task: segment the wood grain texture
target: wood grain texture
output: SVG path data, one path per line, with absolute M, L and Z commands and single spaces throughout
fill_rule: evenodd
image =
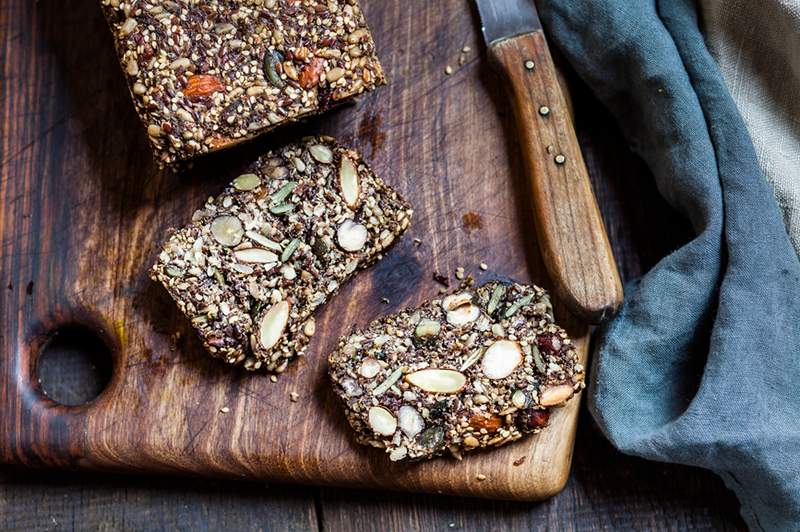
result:
M 248 530 L 527 530 L 743 530 L 736 499 L 713 474 L 703 470 L 638 460 L 615 452 L 592 423 L 584 405 L 578 432 L 573 468 L 565 490 L 541 504 L 483 501 L 468 498 L 420 496 L 374 491 L 328 489 L 293 487 L 262 483 L 78 473 L 33 472 L 5 467 L 0 469 L 0 529 L 18 531 L 45 530 L 203 530 L 207 529 Z M 112 57 L 97 57 L 106 36 L 93 2 L 66 1 L 37 4 L 52 14 L 33 13 L 34 3 L 24 0 L 0 1 L 0 169 L 3 188 L 9 175 L 36 183 L 43 172 L 59 172 L 64 160 L 95 148 L 53 150 L 74 135 L 91 136 L 94 142 L 118 156 L 125 150 L 90 129 L 113 119 L 90 108 L 103 102 L 96 95 L 115 88 L 125 91 L 121 77 L 108 88 L 99 79 L 88 84 L 79 108 L 66 111 L 64 86 L 47 91 L 43 88 L 70 67 L 76 71 L 71 90 L 80 94 L 80 78 L 92 79 L 94 68 L 116 68 Z M 610 117 L 585 90 L 574 93 L 577 132 L 623 279 L 633 279 L 691 237 L 691 227 L 662 201 L 645 167 L 628 149 Z M 406 57 L 407 62 L 424 61 L 432 72 L 457 63 L 462 46 L 473 43 L 473 21 L 462 12 L 468 4 L 451 1 L 429 13 L 427 3 L 410 2 L 418 34 L 431 24 L 450 26 L 426 38 L 423 57 Z M 388 160 L 381 121 L 391 117 L 366 114 L 352 134 L 361 146 Z M 0 301 L 5 299 L 12 274 L 5 267 L 23 259 L 3 228 L 0 243 Z M 30 195 L 0 201 L 0 225 L 9 216 L 24 216 L 30 212 Z M 138 127 L 125 97 L 114 100 L 115 121 L 128 117 L 125 127 Z M 512 167 L 521 168 L 513 125 L 505 130 Z M 490 91 L 503 91 L 493 72 L 479 66 L 479 75 Z M 376 34 L 396 20 L 375 20 L 375 1 L 365 6 Z M 514 118 L 504 97 L 494 100 L 501 121 L 512 124 Z M 6 325 L 18 317 L 7 318 L 0 307 L 0 341 L 5 345 Z M 141 150 L 142 161 L 126 155 L 131 174 L 148 163 Z M 56 68 L 52 62 L 67 55 L 66 46 L 79 47 L 70 53 L 72 60 Z M 459 71 L 452 77 L 441 77 L 440 83 L 460 84 Z M 24 292 L 32 278 L 15 274 Z M 38 285 L 31 286 L 30 305 L 40 295 Z M 114 169 L 107 171 L 108 187 L 114 187 Z M 51 231 L 68 232 L 69 228 L 59 228 L 57 215 Z M 62 375 L 64 383 L 78 381 L 65 371 Z M 224 180 L 220 178 L 208 190 L 217 190 Z M 187 178 L 178 178 L 169 186 L 176 186 Z M 408 53 L 405 46 L 391 55 Z M 43 42 L 54 44 L 43 50 Z
M 563 95 L 558 78 L 543 32 L 539 31 L 501 41 L 490 46 L 489 52 L 500 72 L 505 76 L 520 136 L 520 146 L 528 178 L 539 246 L 555 291 L 573 312 L 593 323 L 597 323 L 610 316 L 622 301 L 622 286 L 602 219 L 574 130 L 567 101 Z
M 0 306 L 3 330 L 0 401 L 0 456 L 6 462 L 33 466 L 220 476 L 292 482 L 377 487 L 512 499 L 537 499 L 552 495 L 566 483 L 579 403 L 574 401 L 551 417 L 551 427 L 540 435 L 457 463 L 447 458 L 419 464 L 391 464 L 381 452 L 354 444 L 341 409 L 328 388 L 325 360 L 337 337 L 350 327 L 434 296 L 440 287 L 431 278 L 432 271 L 450 272 L 463 265 L 481 281 L 500 275 L 550 286 L 531 233 L 530 209 L 520 191 L 525 182 L 498 108 L 496 81 L 486 79 L 472 14 L 458 4 L 418 2 L 417 17 L 405 17 L 407 5 L 368 3 L 366 7 L 391 84 L 350 107 L 204 160 L 182 176 L 157 171 L 115 62 L 111 41 L 95 3 L 11 3 L 5 14 L 3 82 L 3 157 L 0 213 L 3 248 L 0 264 L 6 286 Z M 349 283 L 318 316 L 318 331 L 307 353 L 274 384 L 264 375 L 234 370 L 209 357 L 165 293 L 145 276 L 167 228 L 185 223 L 192 211 L 266 148 L 310 132 L 330 133 L 364 152 L 378 174 L 402 192 L 417 209 L 411 230 L 384 260 Z M 108 389 L 89 405 L 68 408 L 44 398 L 36 383 L 36 356 L 56 329 L 75 323 L 94 329 L 113 351 L 114 369 Z M 447 76 L 429 54 L 447 26 L 466 28 L 465 41 L 475 52 L 453 76 Z M 587 329 L 556 300 L 555 311 L 585 360 Z M 491 265 L 487 273 L 477 268 L 480 261 Z M 291 391 L 301 398 L 291 403 Z

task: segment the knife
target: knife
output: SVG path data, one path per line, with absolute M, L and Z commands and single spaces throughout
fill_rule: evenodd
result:
M 538 241 L 545 266 L 552 280 L 555 291 L 574 313 L 592 323 L 597 323 L 612 314 L 622 301 L 622 287 L 611 249 L 575 133 L 567 103 L 558 83 L 556 73 L 533 0 L 476 0 L 488 54 L 494 65 L 504 77 L 515 114 L 520 143 L 531 194 L 531 199 Z

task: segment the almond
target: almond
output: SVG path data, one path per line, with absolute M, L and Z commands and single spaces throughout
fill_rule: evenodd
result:
M 359 374 L 364 377 L 370 379 L 375 377 L 379 373 L 382 368 L 381 364 L 375 359 L 370 357 L 365 359 L 362 363 L 359 369 Z
M 405 435 L 410 438 L 414 437 L 424 429 L 425 425 L 423 418 L 415 408 L 407 405 L 405 405 L 400 408 L 398 415 L 398 425 Z
M 522 361 L 522 350 L 517 342 L 508 340 L 499 340 L 490 345 L 483 356 L 482 363 L 482 369 L 485 376 L 492 380 L 501 379 L 509 376 L 517 367 Z
M 458 326 L 464 325 L 477 319 L 480 314 L 480 310 L 477 306 L 472 304 L 472 294 L 469 292 L 463 292 L 458 294 L 453 294 L 445 298 L 442 303 L 442 307 L 446 312 L 446 318 L 448 323 Z
M 261 348 L 267 350 L 273 348 L 279 341 L 288 322 L 290 306 L 288 302 L 284 300 L 277 303 L 268 310 L 261 319 L 259 325 L 258 337 Z
M 462 305 L 453 310 L 448 312 L 446 316 L 447 322 L 456 326 L 461 326 L 476 320 L 480 314 L 480 309 L 475 305 L 468 303 L 469 304 Z
M 246 263 L 266 264 L 271 263 L 278 263 L 278 256 L 274 253 L 261 248 L 248 248 L 235 251 L 234 255 L 238 261 Z
M 353 252 L 361 250 L 365 245 L 368 235 L 366 227 L 357 223 L 350 219 L 346 219 L 337 230 L 337 239 L 340 247 L 346 251 Z
M 484 415 L 480 414 L 474 414 L 469 420 L 469 426 L 476 430 L 484 429 L 489 433 L 495 433 L 502 425 L 502 418 L 497 415 L 493 414 Z
M 368 413 L 368 419 L 370 427 L 377 433 L 384 436 L 389 436 L 393 435 L 397 427 L 397 421 L 393 414 L 383 407 L 371 407 Z
M 540 404 L 544 406 L 552 406 L 560 404 L 570 398 L 573 394 L 573 389 L 571 385 L 567 384 L 563 384 L 547 388 L 540 392 Z
M 207 97 L 216 92 L 224 90 L 225 86 L 219 79 L 212 75 L 203 74 L 199 74 L 188 77 L 187 85 L 182 92 L 190 101 L 195 102 Z
M 356 210 L 359 203 L 360 189 L 359 178 L 355 164 L 347 157 L 343 156 L 341 159 L 339 176 L 341 189 L 343 198 L 348 207 L 352 210 Z
M 451 394 L 460 392 L 464 387 L 466 383 L 466 377 L 461 373 L 457 371 L 448 369 L 425 369 L 408 374 L 404 377 L 407 382 L 428 392 L 434 393 Z

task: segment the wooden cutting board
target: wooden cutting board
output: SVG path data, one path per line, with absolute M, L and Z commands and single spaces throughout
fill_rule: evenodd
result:
M 441 286 L 432 279 L 433 271 L 452 272 L 461 265 L 481 282 L 500 275 L 549 286 L 538 254 L 513 123 L 502 85 L 486 64 L 478 38 L 476 15 L 463 0 L 384 2 L 369 0 L 363 3 L 391 84 L 357 103 L 223 154 L 211 156 L 186 173 L 175 175 L 154 169 L 143 129 L 134 113 L 97 2 L 5 2 L 0 10 L 2 143 L 0 147 L 0 269 L 3 285 L 0 300 L 0 455 L 5 462 L 35 466 L 236 477 L 274 481 L 372 487 L 513 499 L 540 499 L 554 494 L 567 482 L 579 401 L 557 411 L 547 431 L 491 452 L 414 464 L 391 464 L 383 453 L 354 444 L 340 407 L 327 385 L 325 360 L 337 337 L 350 327 L 435 296 Z M 318 331 L 306 355 L 274 383 L 266 376 L 237 370 L 209 358 L 164 291 L 145 276 L 167 228 L 185 223 L 195 208 L 265 149 L 311 132 L 328 133 L 362 151 L 380 175 L 412 202 L 416 210 L 411 229 L 381 262 L 354 278 L 318 316 Z M 74 324 L 87 326 L 109 345 L 113 359 L 112 379 L 103 393 L 90 404 L 67 408 L 44 397 L 37 383 L 37 356 L 54 332 Z M 556 301 L 556 314 L 586 358 L 587 330 Z

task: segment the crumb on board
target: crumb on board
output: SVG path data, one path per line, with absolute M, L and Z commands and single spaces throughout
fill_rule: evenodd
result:
M 519 458 L 513 461 L 513 465 L 515 466 L 519 466 L 523 464 L 525 462 L 526 458 L 526 456 L 524 455 Z
M 297 402 L 299 398 L 299 394 L 298 393 L 293 391 L 289 394 L 291 402 Z
M 221 413 L 228 413 L 230 410 L 230 408 L 226 406 L 223 406 L 220 410 Z
M 486 475 L 481 473 L 480 473 L 476 475 L 476 479 L 479 481 L 483 481 L 487 479 Z
M 463 280 L 465 275 L 465 271 L 463 267 L 457 267 L 455 271 L 455 275 L 456 279 L 461 280 Z
M 486 271 L 488 269 L 488 265 L 486 263 L 482 262 L 481 262 L 479 266 L 481 270 Z

